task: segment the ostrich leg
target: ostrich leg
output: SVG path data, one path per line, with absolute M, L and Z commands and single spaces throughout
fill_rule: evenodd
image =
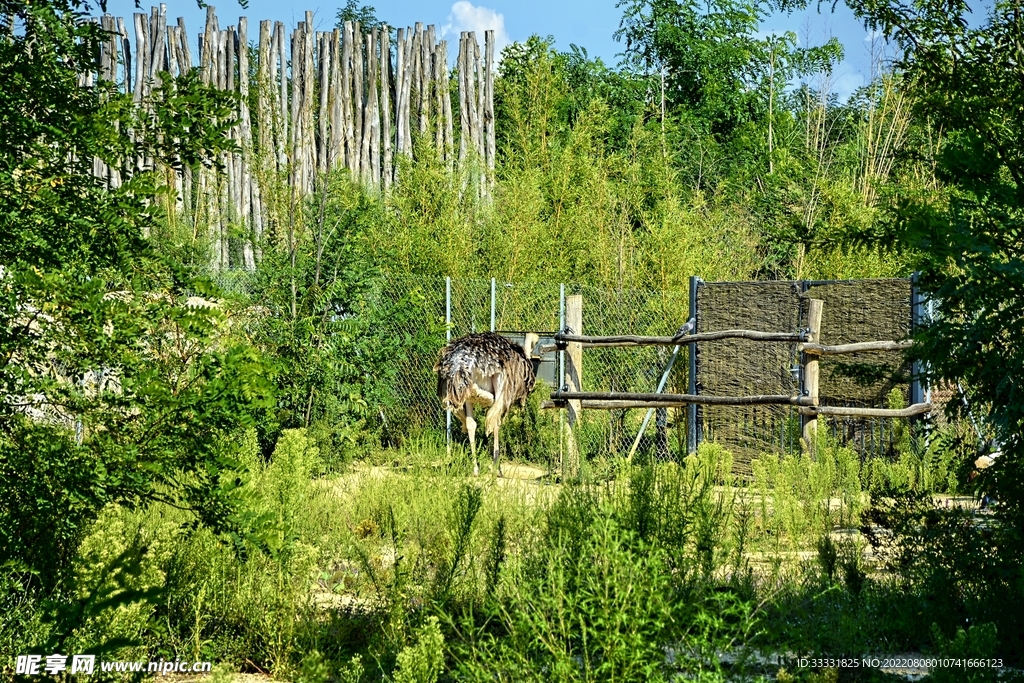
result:
M 475 433 L 477 424 L 473 415 L 473 406 L 468 400 L 464 405 L 466 430 L 469 436 L 474 466 L 473 476 L 478 476 L 479 470 L 476 453 L 475 438 Z
M 500 467 L 500 450 L 499 441 L 500 423 L 494 428 L 493 445 L 493 462 L 499 478 L 503 476 Z

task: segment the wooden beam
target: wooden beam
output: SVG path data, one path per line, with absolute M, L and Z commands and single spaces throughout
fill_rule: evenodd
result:
M 587 336 L 556 334 L 554 338 L 559 342 L 576 342 L 584 346 L 607 347 L 655 346 L 657 345 L 672 346 L 681 343 L 692 343 L 734 338 L 747 339 L 756 341 L 797 343 L 803 341 L 802 335 L 798 333 L 780 333 L 745 330 L 726 330 L 674 337 L 655 337 L 630 335 L 608 336 Z
M 575 429 L 582 407 L 580 400 L 568 400 L 568 425 L 566 459 L 563 468 L 563 476 L 573 478 L 579 475 L 580 455 L 575 434 Z M 568 393 L 579 392 L 582 388 L 582 345 L 575 343 L 569 343 L 566 350 L 565 375 L 561 382 L 568 388 Z M 565 323 L 571 330 L 582 331 L 582 295 L 572 295 L 565 298 Z
M 683 394 L 635 393 L 621 392 L 552 392 L 550 397 L 552 401 L 564 402 L 578 400 L 586 402 L 629 402 L 631 407 L 665 407 L 673 405 L 687 405 L 691 404 L 712 405 L 809 405 L 808 398 L 784 395 L 759 395 L 736 397 Z
M 798 411 L 803 415 L 828 415 L 839 416 L 872 417 L 906 418 L 931 412 L 932 408 L 932 403 L 918 403 L 902 409 L 885 409 L 850 407 L 818 406 L 801 406 Z
M 803 387 L 804 393 L 812 406 L 817 406 L 819 399 L 819 361 L 817 356 L 804 353 L 802 359 L 804 364 L 803 379 Z M 810 299 L 808 309 L 809 342 L 815 344 L 819 342 L 823 307 L 823 301 L 819 299 Z M 817 428 L 816 414 L 802 414 L 802 434 L 805 445 L 813 457 L 815 452 L 814 444 Z
M 630 400 L 622 401 L 596 400 L 584 400 L 580 402 L 583 410 L 611 410 L 634 409 L 652 409 L 690 406 L 689 402 L 668 403 L 664 402 L 657 402 L 635 401 Z M 548 400 L 541 403 L 541 409 L 551 409 L 562 408 L 561 402 Z
M 873 341 L 838 345 L 822 345 L 814 343 L 805 343 L 798 346 L 797 350 L 810 355 L 836 355 L 870 351 L 896 351 L 908 349 L 912 346 L 913 341 Z

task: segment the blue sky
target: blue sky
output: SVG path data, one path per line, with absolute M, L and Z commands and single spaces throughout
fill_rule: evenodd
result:
M 449 41 L 463 30 L 496 29 L 499 42 L 524 40 L 533 34 L 554 36 L 558 49 L 567 50 L 571 44 L 581 45 L 591 54 L 614 66 L 624 46 L 612 39 L 623 13 L 614 0 L 360 0 L 375 7 L 377 16 L 395 26 L 406 26 L 421 21 L 447 31 Z M 871 79 L 871 42 L 864 27 L 855 19 L 843 3 L 838 4 L 835 14 L 830 11 L 830 3 L 823 3 L 821 14 L 814 8 L 792 15 L 776 14 L 766 20 L 762 27 L 765 33 L 794 31 L 802 45 L 821 44 L 833 35 L 843 43 L 846 56 L 827 86 L 843 99 Z M 235 24 L 239 15 L 248 16 L 252 40 L 257 35 L 259 19 L 281 20 L 291 27 L 301 21 L 305 10 L 312 10 L 319 29 L 333 27 L 335 14 L 344 1 L 307 0 L 304 5 L 268 0 L 250 0 L 248 8 L 243 10 L 235 0 L 222 0 L 216 7 L 221 26 Z M 166 4 L 171 21 L 184 16 L 193 46 L 205 20 L 205 11 L 199 9 L 195 0 L 170 0 Z M 107 7 L 110 13 L 128 18 L 136 11 L 133 0 L 110 0 Z M 142 6 L 148 13 L 150 4 L 147 0 Z

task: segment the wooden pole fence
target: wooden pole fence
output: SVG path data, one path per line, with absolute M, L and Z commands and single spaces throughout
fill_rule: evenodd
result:
M 572 321 L 566 320 L 568 330 L 554 334 L 555 344 L 540 348 L 540 352 L 569 349 L 571 358 L 570 367 L 582 368 L 582 347 L 632 347 L 662 345 L 667 346 L 734 338 L 765 342 L 797 343 L 797 349 L 801 354 L 802 379 L 800 395 L 707 396 L 693 393 L 681 394 L 614 392 L 589 392 L 577 390 L 582 386 L 581 377 L 567 371 L 563 383 L 564 391 L 556 390 L 540 405 L 544 409 L 568 409 L 571 425 L 575 424 L 581 410 L 618 410 L 640 408 L 659 408 L 704 405 L 748 406 L 753 405 L 795 405 L 801 418 L 803 442 L 810 453 L 814 455 L 818 416 L 839 416 L 893 418 L 908 418 L 932 411 L 931 403 L 917 403 L 902 409 L 820 406 L 819 401 L 819 356 L 862 352 L 906 350 L 913 344 L 908 341 L 873 341 L 830 346 L 819 344 L 824 301 L 810 298 L 807 310 L 807 329 L 798 333 L 777 333 L 746 330 L 729 330 L 663 337 L 626 335 L 610 336 L 588 336 L 566 333 L 582 331 L 581 307 L 576 304 Z
M 570 401 L 583 401 L 595 404 L 607 402 L 618 402 L 629 405 L 619 405 L 618 408 L 629 407 L 664 407 L 695 404 L 704 405 L 811 405 L 806 397 L 783 395 L 719 396 L 680 394 L 613 392 L 556 392 L 551 393 L 550 398 L 553 403 L 558 404 Z
M 747 330 L 725 330 L 698 334 L 662 337 L 626 335 L 610 336 L 588 336 L 570 335 L 559 333 L 554 336 L 556 343 L 578 343 L 585 347 L 621 347 L 644 346 L 672 346 L 682 343 L 693 343 L 735 338 L 767 342 L 797 343 L 806 339 L 802 333 L 778 333 Z
M 802 354 L 803 366 L 803 394 L 811 406 L 818 406 L 819 396 L 819 363 L 818 356 L 805 353 Z M 808 341 L 812 344 L 817 344 L 820 338 L 820 332 L 823 309 L 823 301 L 819 299 L 810 299 L 808 303 L 808 321 L 809 337 Z M 814 443 L 817 431 L 817 413 L 810 413 L 801 415 L 802 425 L 802 435 L 806 447 L 814 456 L 815 450 Z
M 875 351 L 889 351 L 906 350 L 912 346 L 912 341 L 872 341 L 837 345 L 822 345 L 814 343 L 801 344 L 797 347 L 797 351 L 810 355 L 836 355 Z
M 261 242 L 287 209 L 269 207 L 282 177 L 295 203 L 312 193 L 318 177 L 330 172 L 347 169 L 354 181 L 386 193 L 397 179 L 396 153 L 415 158 L 414 135 L 453 170 L 460 167 L 478 178 L 473 187 L 479 197 L 490 196 L 493 182 L 495 37 L 493 31 L 485 31 L 482 49 L 473 33 L 462 33 L 453 77 L 449 68 L 447 43 L 433 25 L 398 29 L 396 42 L 387 26 L 362 26 L 353 21 L 326 32 L 316 31 L 309 11 L 288 36 L 283 23 L 262 21 L 251 50 L 246 17 L 222 29 L 214 7 L 208 5 L 205 26 L 197 36 L 195 64 L 183 18 L 168 24 L 166 4 L 133 15 L 134 51 L 123 19 L 107 15 L 94 19 L 110 36 L 101 46 L 96 64 L 82 73 L 79 84 L 87 88 L 100 79 L 117 84 L 140 109 L 151 113 L 154 87 L 163 71 L 175 76 L 200 68 L 202 83 L 239 94 L 240 107 L 229 135 L 239 148 L 222 156 L 222 170 L 203 168 L 159 169 L 155 159 L 139 157 L 123 168 L 111 168 L 96 159 L 93 173 L 114 188 L 138 171 L 158 171 L 176 192 L 176 208 L 192 220 L 209 225 L 210 269 L 255 268 L 261 254 Z M 457 97 L 459 106 L 453 114 L 452 98 Z M 453 115 L 459 115 L 460 126 L 454 126 Z
M 838 416 L 906 418 L 929 413 L 932 409 L 932 403 L 917 403 L 902 409 L 885 409 L 837 406 L 801 406 L 799 412 L 803 415 L 827 415 Z

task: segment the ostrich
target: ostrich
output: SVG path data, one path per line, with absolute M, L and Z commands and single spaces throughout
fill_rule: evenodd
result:
M 485 430 L 487 435 L 493 435 L 492 446 L 494 463 L 500 477 L 499 452 L 499 432 L 501 423 L 512 404 L 517 401 L 523 406 L 535 383 L 535 371 L 530 359 L 533 347 L 538 340 L 538 335 L 531 333 L 526 334 L 525 348 L 493 332 L 468 334 L 451 342 L 441 349 L 439 359 L 433 370 L 438 376 L 438 396 L 447 408 L 455 412 L 469 437 L 474 464 L 474 476 L 479 474 L 475 441 L 477 423 L 474 417 L 474 406 L 486 407 Z

